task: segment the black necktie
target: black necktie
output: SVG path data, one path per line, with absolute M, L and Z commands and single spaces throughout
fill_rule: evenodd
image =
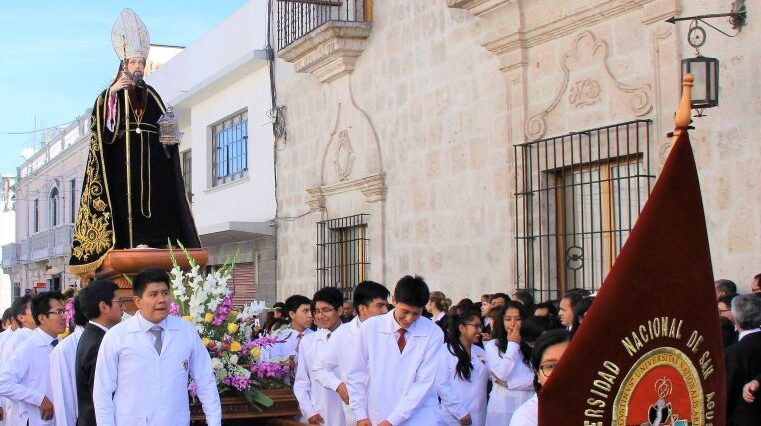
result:
M 57 339 L 53 339 L 50 344 L 51 344 L 52 347 L 56 347 L 59 342 L 59 340 Z

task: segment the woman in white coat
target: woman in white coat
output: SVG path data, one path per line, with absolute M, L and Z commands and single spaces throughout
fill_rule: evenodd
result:
M 486 355 L 483 349 L 475 345 L 481 339 L 482 321 L 479 310 L 475 309 L 466 309 L 460 315 L 451 315 L 447 328 L 446 341 L 446 348 L 442 352 L 441 380 L 437 380 L 437 387 L 441 401 L 438 425 L 442 426 L 468 424 L 476 426 L 484 426 L 485 422 L 487 400 L 486 395 L 487 383 L 489 379 L 489 371 L 486 365 Z
M 533 396 L 534 392 L 533 384 L 534 374 L 529 365 L 531 349 L 526 343 L 521 341 L 520 332 L 521 324 L 526 315 L 522 304 L 515 302 L 508 302 L 494 318 L 493 339 L 485 344 L 487 363 L 493 383 L 487 409 L 486 426 L 503 425 L 508 424 L 513 414 L 522 404 Z
M 565 329 L 548 330 L 537 339 L 531 357 L 531 365 L 536 375 L 534 387 L 538 393 L 543 385 L 544 385 L 564 353 L 570 341 L 571 337 L 570 333 Z M 538 394 L 535 394 L 516 410 L 508 426 L 538 426 Z

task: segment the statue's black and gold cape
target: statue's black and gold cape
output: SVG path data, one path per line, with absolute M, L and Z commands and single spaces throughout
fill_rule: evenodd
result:
M 166 146 L 159 143 L 158 120 L 166 111 L 162 100 L 152 87 L 147 86 L 130 98 L 124 90 L 119 93 L 115 108 L 115 124 L 113 133 L 105 126 L 108 110 L 108 90 L 101 93 L 96 100 L 91 114 L 89 147 L 79 208 L 73 234 L 72 252 L 69 264 L 69 272 L 82 277 L 93 276 L 110 250 L 133 248 L 141 244 L 156 248 L 166 246 L 168 240 L 182 242 L 187 248 L 200 247 L 200 242 L 186 195 L 181 171 L 178 145 Z M 146 105 L 142 110 L 133 108 L 134 103 Z

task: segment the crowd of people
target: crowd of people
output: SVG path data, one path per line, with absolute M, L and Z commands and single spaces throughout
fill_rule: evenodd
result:
M 290 368 L 289 382 L 298 401 L 302 423 L 332 425 L 537 425 L 539 391 L 552 373 L 595 299 L 584 289 L 569 289 L 560 300 L 537 303 L 529 290 L 483 295 L 478 303 L 466 298 L 455 304 L 440 291 L 430 291 L 423 277 L 403 276 L 391 291 L 377 282 L 365 281 L 356 286 L 349 302 L 339 288 L 323 287 L 310 297 L 295 294 L 273 307 L 253 333 L 275 337 L 275 344 L 261 351 L 261 360 L 280 361 Z M 208 425 L 221 425 L 221 407 L 209 355 L 192 324 L 169 314 L 169 278 L 163 270 L 146 269 L 132 281 L 137 312 L 123 321 L 123 303 L 116 295 L 117 285 L 107 280 L 96 280 L 73 297 L 73 310 L 66 309 L 64 295 L 53 291 L 19 298 L 2 316 L 4 330 L 0 335 L 0 398 L 3 422 L 8 425 L 177 425 L 189 423 L 187 380 L 192 377 Z M 761 424 L 761 402 L 755 398 L 761 379 L 761 274 L 753 278 L 752 294 L 737 295 L 737 286 L 729 280 L 716 280 L 716 295 L 723 331 L 727 380 L 727 425 Z M 69 322 L 75 326 L 62 340 Z

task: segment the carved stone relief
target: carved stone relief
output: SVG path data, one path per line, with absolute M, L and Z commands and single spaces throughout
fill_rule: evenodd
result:
M 586 106 L 592 105 L 600 101 L 600 96 L 601 92 L 600 85 L 596 80 L 589 78 L 577 81 L 572 87 L 569 94 L 568 101 L 574 108 L 580 108 Z
M 563 81 L 551 104 L 540 112 L 529 117 L 526 121 L 524 128 L 526 138 L 530 140 L 538 139 L 545 135 L 547 127 L 547 118 L 551 112 L 555 110 L 568 92 L 567 100 L 571 107 L 579 108 L 597 103 L 600 99 L 603 86 L 614 89 L 628 98 L 628 107 L 635 116 L 640 117 L 649 114 L 653 107 L 652 103 L 651 86 L 647 84 L 635 86 L 625 84 L 619 81 L 613 74 L 608 64 L 609 48 L 608 43 L 604 40 L 599 40 L 591 31 L 585 30 L 576 37 L 571 47 L 562 57 L 560 62 L 563 73 Z M 576 69 L 590 67 L 590 61 L 597 61 L 596 68 L 602 70 L 602 75 L 598 78 L 585 77 L 571 84 L 570 83 Z
M 348 136 L 348 130 L 344 130 L 339 133 L 338 142 L 335 151 L 334 164 L 336 172 L 340 181 L 345 181 L 352 174 L 355 159 L 350 140 Z

